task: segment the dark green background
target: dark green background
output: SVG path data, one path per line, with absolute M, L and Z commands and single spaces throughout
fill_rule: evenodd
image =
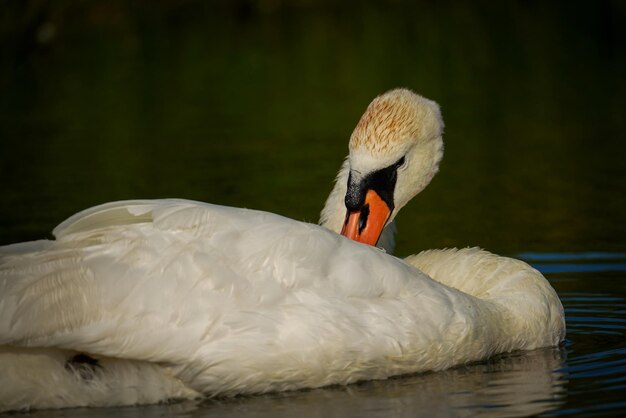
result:
M 347 152 L 347 138 L 371 98 L 391 88 L 404 85 L 440 103 L 446 124 L 446 152 L 438 177 L 399 216 L 398 253 L 406 255 L 427 248 L 478 245 L 497 252 L 623 250 L 625 246 L 626 178 L 624 120 L 626 113 L 626 6 L 619 1 L 527 2 L 329 2 L 267 0 L 222 2 L 178 1 L 37 1 L 5 1 L 0 8 L 0 146 L 1 164 L 0 243 L 42 238 L 71 213 L 102 202 L 132 198 L 179 197 L 266 210 L 315 223 L 339 165 Z

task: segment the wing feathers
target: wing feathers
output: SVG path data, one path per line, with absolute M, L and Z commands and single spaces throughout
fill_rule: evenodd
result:
M 60 224 L 53 230 L 53 234 L 57 239 L 61 239 L 68 235 L 79 232 L 86 232 L 92 230 L 109 226 L 119 226 L 145 222 L 150 222 L 152 219 L 151 211 L 155 205 L 154 201 L 142 200 L 136 200 L 134 201 L 121 201 L 108 203 L 84 210 L 72 216 Z

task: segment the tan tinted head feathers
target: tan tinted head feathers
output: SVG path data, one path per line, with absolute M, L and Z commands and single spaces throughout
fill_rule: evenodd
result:
M 443 124 L 439 109 L 436 103 L 420 96 L 407 89 L 394 89 L 375 98 L 369 105 L 352 133 L 349 146 L 351 151 L 358 149 L 365 151 L 374 156 L 380 156 L 389 154 L 391 148 L 402 148 L 410 143 L 412 139 L 418 138 L 425 140 L 437 137 L 442 134 Z

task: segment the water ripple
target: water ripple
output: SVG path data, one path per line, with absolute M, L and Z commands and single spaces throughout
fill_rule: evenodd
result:
M 592 252 L 570 253 L 543 253 L 525 252 L 517 255 L 516 257 L 528 262 L 544 274 L 565 273 L 582 273 L 609 272 L 613 271 L 620 272 L 626 271 L 626 253 L 620 252 Z
M 570 253 L 547 253 L 525 252 L 517 255 L 518 258 L 528 261 L 561 261 L 584 260 L 611 260 L 626 259 L 626 253 L 622 252 L 592 252 Z

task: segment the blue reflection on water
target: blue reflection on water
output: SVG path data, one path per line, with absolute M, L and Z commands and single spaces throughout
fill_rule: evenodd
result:
M 618 271 L 626 271 L 626 263 L 614 263 L 592 264 L 554 263 L 531 263 L 532 266 L 543 273 L 564 273 L 571 272 L 588 273 L 595 272 Z
M 609 259 L 613 260 L 618 259 L 626 259 L 626 253 L 622 252 L 591 252 L 569 253 L 565 252 L 561 253 L 547 253 L 525 252 L 518 254 L 517 257 L 527 261 L 553 261 L 576 260 L 602 260 Z
M 626 262 L 601 263 L 593 262 L 599 260 L 610 260 L 621 261 L 626 259 L 626 253 L 620 252 L 593 252 L 571 253 L 545 253 L 525 252 L 517 255 L 517 257 L 530 263 L 533 267 L 546 274 L 557 273 L 587 273 L 617 271 L 617 272 L 626 271 Z M 546 261 L 554 261 L 551 263 Z M 561 261 L 568 261 L 567 263 Z

